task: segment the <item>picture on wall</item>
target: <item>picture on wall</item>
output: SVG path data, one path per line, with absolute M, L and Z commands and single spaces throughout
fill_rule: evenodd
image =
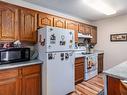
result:
M 113 41 L 127 41 L 127 33 L 122 34 L 124 33 L 120 34 L 111 34 L 110 36 L 110 40 Z

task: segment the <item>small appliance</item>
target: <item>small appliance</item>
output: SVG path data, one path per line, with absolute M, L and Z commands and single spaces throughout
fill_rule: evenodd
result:
M 11 47 L 13 48 L 1 48 L 0 51 L 0 64 L 4 64 L 18 62 L 26 61 L 30 60 L 30 48 L 17 48 Z

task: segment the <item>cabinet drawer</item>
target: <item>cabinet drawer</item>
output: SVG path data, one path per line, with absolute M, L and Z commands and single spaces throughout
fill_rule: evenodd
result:
M 39 73 L 41 70 L 41 65 L 33 65 L 31 66 L 23 67 L 22 70 L 22 75 L 27 75 L 35 73 Z
M 84 59 L 85 61 L 84 57 L 79 57 L 81 58 L 76 58 L 75 60 L 75 64 L 84 63 Z
M 0 71 L 0 80 L 7 79 L 11 78 L 18 77 L 18 68 L 15 69 L 3 70 Z
M 105 54 L 101 53 L 103 54 L 98 54 L 98 73 L 102 73 L 103 71 L 103 55 Z
M 80 63 L 80 64 L 75 65 L 75 82 L 76 84 L 83 81 L 84 79 L 84 63 Z

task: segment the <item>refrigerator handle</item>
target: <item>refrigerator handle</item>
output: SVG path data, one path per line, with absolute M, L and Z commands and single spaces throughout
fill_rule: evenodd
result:
M 68 54 L 71 56 L 73 56 L 74 52 L 75 51 L 72 51 Z

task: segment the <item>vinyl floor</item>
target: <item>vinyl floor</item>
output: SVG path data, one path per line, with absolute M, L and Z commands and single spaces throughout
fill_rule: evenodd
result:
M 100 74 L 91 79 L 87 81 L 83 81 L 83 82 L 76 85 L 75 88 L 77 89 L 72 93 L 68 95 L 104 95 L 104 83 L 103 74 Z

